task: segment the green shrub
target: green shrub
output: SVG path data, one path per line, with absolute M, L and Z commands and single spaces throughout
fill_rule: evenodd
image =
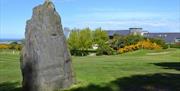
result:
M 99 28 L 94 31 L 93 31 L 88 28 L 84 28 L 86 29 L 73 29 L 71 32 L 67 41 L 69 50 L 70 50 L 71 54 L 71 55 L 78 56 L 85 56 L 89 54 L 90 53 L 89 49 L 90 50 L 94 49 L 92 48 L 94 44 L 101 45 L 101 41 L 104 45 L 108 40 L 108 34 L 100 28 Z
M 150 41 L 159 45 L 164 49 L 167 49 L 168 47 L 168 46 L 163 39 L 159 38 L 149 38 Z
M 128 45 L 132 45 L 136 44 L 140 41 L 143 41 L 145 38 L 143 36 L 139 35 L 127 35 L 129 36 L 125 36 L 125 41 L 126 45 L 125 43 L 126 47 Z
M 110 46 L 106 44 L 103 44 L 98 47 L 96 55 L 100 56 L 101 55 L 112 55 L 116 54 L 116 51 L 110 47 Z
M 145 38 L 143 36 L 137 35 L 129 35 L 125 36 L 116 34 L 114 35 L 112 40 L 110 40 L 110 45 L 113 49 L 118 50 L 120 48 L 124 48 L 126 46 L 133 45 L 139 42 L 140 41 L 144 40 Z
M 180 42 L 174 44 L 170 44 L 170 47 L 173 48 L 180 48 Z
M 76 56 L 86 56 L 90 53 L 88 51 L 82 50 L 70 50 L 71 55 Z

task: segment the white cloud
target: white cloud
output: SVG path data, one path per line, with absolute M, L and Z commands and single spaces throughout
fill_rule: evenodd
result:
M 71 24 L 71 26 L 79 28 L 87 27 L 94 28 L 101 27 L 104 29 L 127 29 L 130 27 L 141 27 L 145 29 L 145 30 L 156 31 L 173 31 L 180 32 L 180 19 L 179 12 L 175 13 L 169 12 L 135 12 L 125 11 L 123 12 L 117 9 L 103 9 L 93 8 L 95 9 L 90 9 L 85 12 L 81 13 L 77 13 L 72 16 L 69 19 L 68 17 L 69 22 L 66 24 Z
M 168 18 L 180 18 L 180 16 L 176 15 L 176 12 L 175 14 L 170 12 L 129 12 L 113 11 L 107 11 L 109 12 L 104 11 L 102 12 L 94 12 L 80 13 L 76 14 L 75 17 L 80 18 L 91 18 L 93 17 L 95 19 L 139 19 L 143 18 L 144 20 L 144 18 L 149 19 L 154 18 L 152 19 L 157 18 L 163 18 L 161 17 Z
M 160 19 L 156 20 L 152 19 L 133 19 L 135 20 L 131 19 L 121 19 L 117 20 L 98 20 L 96 21 L 92 20 L 88 21 L 72 22 L 73 27 L 83 28 L 86 27 L 94 28 L 101 27 L 104 29 L 110 29 L 114 30 L 119 29 L 128 29 L 130 27 L 141 27 L 145 29 L 146 30 L 154 32 L 160 31 L 162 32 L 164 31 L 169 32 L 173 31 L 178 32 L 180 32 L 180 22 L 171 20 Z

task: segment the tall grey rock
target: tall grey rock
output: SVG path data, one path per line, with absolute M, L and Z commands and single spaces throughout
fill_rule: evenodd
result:
M 65 37 L 63 33 L 60 17 L 58 13 L 57 13 L 53 4 L 51 1 L 47 0 L 44 4 L 38 6 L 33 9 L 33 14 L 31 19 L 27 21 L 25 36 L 25 44 L 21 54 L 21 61 L 20 59 L 23 79 L 23 91 L 53 91 L 59 89 L 63 89 L 68 87 L 73 84 L 74 80 L 74 77 L 72 67 L 72 63 L 71 59 L 70 54 L 68 51 L 66 42 Z

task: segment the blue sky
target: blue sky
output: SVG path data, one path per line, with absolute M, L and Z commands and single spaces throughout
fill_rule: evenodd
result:
M 82 28 L 89 27 L 93 29 L 100 27 L 107 30 L 110 29 L 114 30 L 121 29 L 127 29 L 130 27 L 141 27 L 151 32 L 180 32 L 180 0 L 53 0 L 54 3 L 56 7 L 56 10 L 60 13 L 62 20 L 63 27 L 76 28 Z M 44 2 L 44 0 L 0 0 L 0 39 L 5 38 L 11 39 L 12 38 L 21 39 L 19 38 L 24 38 L 24 36 L 26 20 L 30 19 L 32 14 L 32 8 Z

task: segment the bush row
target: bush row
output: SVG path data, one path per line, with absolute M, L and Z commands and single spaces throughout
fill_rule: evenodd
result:
M 22 45 L 20 44 L 0 44 L 0 49 L 8 49 L 21 50 L 22 49 Z
M 175 44 L 170 44 L 170 47 L 173 48 L 180 48 L 180 42 L 179 42 Z

